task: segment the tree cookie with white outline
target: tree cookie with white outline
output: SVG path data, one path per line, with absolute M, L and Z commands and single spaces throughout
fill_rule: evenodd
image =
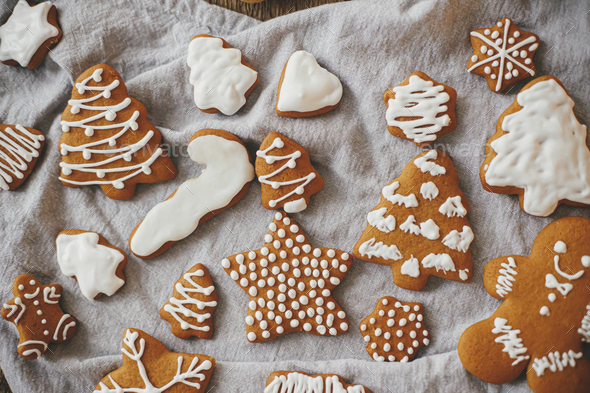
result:
M 16 190 L 27 178 L 33 170 L 44 147 L 45 141 L 45 137 L 40 131 L 19 125 L 8 125 L 0 124 L 0 189 L 8 191 Z
M 417 352 L 421 347 L 430 344 L 430 335 L 423 321 L 423 306 L 419 303 L 403 303 L 390 296 L 380 298 L 373 312 L 361 321 L 359 327 L 366 343 L 366 350 L 373 359 L 380 362 L 387 361 L 398 361 L 403 363 L 413 360 Z
M 20 338 L 17 349 L 21 357 L 32 360 L 40 358 L 46 351 L 49 343 L 62 343 L 71 339 L 75 333 L 77 328 L 76 320 L 70 315 L 64 313 L 58 303 L 63 291 L 62 286 L 57 284 L 49 285 L 43 285 L 31 275 L 25 274 L 17 277 L 14 281 L 12 289 L 14 298 L 4 304 L 0 312 L 1 316 L 6 320 L 14 323 L 18 331 Z
M 338 375 L 334 374 L 319 374 L 311 375 L 297 371 L 276 371 L 269 375 L 266 383 L 266 387 L 264 393 L 359 393 L 372 393 L 367 388 L 361 385 L 353 385 L 345 383 L 343 379 Z
M 399 85 L 387 91 L 383 97 L 387 107 L 386 118 L 388 131 L 393 135 L 413 142 L 420 147 L 426 147 L 439 137 L 452 131 L 457 127 L 455 108 L 457 93 L 453 88 L 437 82 L 421 71 L 415 71 L 406 80 Z
M 536 393 L 560 392 L 567 393 L 587 393 L 590 386 L 590 363 L 583 353 L 583 343 L 590 343 L 590 262 L 590 246 L 588 239 L 590 232 L 590 220 L 578 217 L 565 217 L 552 222 L 539 233 L 534 242 L 530 256 L 509 255 L 492 260 L 485 266 L 483 280 L 486 291 L 493 297 L 504 301 L 490 317 L 467 328 L 459 340 L 458 349 L 459 356 L 466 369 L 477 377 L 489 383 L 500 384 L 511 382 L 525 372 L 529 387 Z
M 510 86 L 523 79 L 534 76 L 536 72 L 532 59 L 539 46 L 539 37 L 532 33 L 518 29 L 515 23 L 508 18 L 504 18 L 493 27 L 474 30 L 470 34 L 471 43 L 474 52 L 467 65 L 468 71 L 485 78 L 490 89 L 494 92 L 498 93 Z

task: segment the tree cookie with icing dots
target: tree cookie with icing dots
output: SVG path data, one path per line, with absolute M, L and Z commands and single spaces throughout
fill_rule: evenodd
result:
M 352 259 L 350 254 L 334 249 L 312 247 L 301 229 L 296 222 L 283 213 L 277 212 L 267 234 L 264 238 L 264 246 L 259 250 L 240 253 L 223 259 L 222 266 L 230 277 L 249 295 L 250 299 L 246 320 L 248 341 L 257 343 L 267 341 L 284 334 L 295 332 L 303 332 L 323 336 L 333 336 L 345 333 L 350 326 L 346 314 L 333 298 L 332 291 L 344 279 L 351 267 Z
M 345 383 L 343 379 L 338 375 L 332 374 L 321 374 L 311 375 L 297 371 L 276 371 L 269 375 L 266 383 L 266 387 L 264 393 L 313 393 L 372 393 L 367 388 L 361 385 L 353 385 Z
M 387 107 L 386 118 L 388 131 L 393 135 L 413 142 L 420 147 L 426 147 L 439 137 L 453 131 L 457 126 L 455 110 L 455 105 L 457 98 L 457 93 L 453 88 L 435 81 L 426 74 L 420 71 L 415 71 L 405 81 L 385 93 L 384 98 Z
M 111 296 L 118 292 L 125 283 L 125 275 L 123 271 L 128 260 L 122 249 L 113 246 L 101 235 L 95 232 L 71 229 L 59 233 L 56 240 L 57 257 L 60 268 L 63 274 L 76 279 L 83 295 L 90 301 L 96 300 L 103 294 Z
M 62 343 L 71 339 L 75 333 L 77 328 L 76 320 L 70 315 L 63 312 L 58 303 L 63 291 L 62 286 L 57 284 L 49 285 L 43 285 L 31 275 L 25 274 L 17 277 L 14 281 L 12 289 L 14 298 L 3 305 L 0 314 L 6 320 L 14 323 L 17 328 L 20 338 L 17 349 L 21 357 L 32 360 L 40 358 L 46 351 L 50 342 Z
M 523 79 L 534 76 L 536 72 L 532 59 L 539 46 L 539 37 L 532 33 L 519 30 L 514 22 L 508 18 L 504 18 L 493 27 L 474 30 L 470 34 L 471 43 L 474 52 L 467 65 L 468 71 L 485 78 L 490 89 L 494 92 L 498 93 L 510 86 Z
M 250 155 L 242 141 L 236 136 L 226 131 L 211 129 L 203 129 L 194 134 L 188 145 L 188 152 L 192 160 L 201 165 L 207 166 L 200 176 L 186 181 L 164 201 L 154 206 L 132 232 L 129 239 L 130 250 L 137 256 L 144 259 L 152 258 L 164 252 L 174 244 L 190 235 L 201 224 L 220 212 L 232 206 L 245 196 L 255 175 Z
M 193 336 L 204 339 L 210 339 L 213 333 L 212 324 L 212 315 L 217 305 L 217 294 L 211 278 L 206 268 L 203 264 L 197 264 L 190 269 L 179 279 L 175 282 L 173 297 L 160 309 L 159 313 L 160 317 L 170 323 L 172 332 L 176 336 L 182 339 L 188 339 Z
M 385 296 L 378 300 L 375 310 L 368 316 L 361 321 L 359 327 L 366 343 L 366 350 L 373 359 L 380 362 L 387 361 L 398 361 L 403 363 L 413 360 L 418 350 L 430 342 L 430 335 L 423 321 L 423 309 L 421 303 L 403 303 L 390 296 Z
M 14 66 L 18 65 L 32 69 L 37 68 L 51 49 L 60 41 L 62 33 L 57 21 L 57 9 L 49 0 L 32 6 L 26 0 L 19 0 L 6 23 L 0 27 L 0 60 L 4 65 Z
M 469 209 L 469 204 L 458 183 L 458 176 L 451 159 L 440 150 L 431 150 L 417 156 L 403 170 L 400 176 L 385 186 L 381 191 L 381 201 L 367 216 L 367 226 L 353 250 L 353 254 L 358 260 L 392 266 L 394 284 L 402 288 L 412 290 L 422 290 L 431 275 L 461 282 L 470 282 L 472 278 L 472 260 L 470 245 L 475 237 L 466 216 Z
M 24 183 L 33 170 L 43 148 L 45 143 L 45 137 L 40 131 L 19 125 L 8 125 L 0 124 L 0 188 L 7 191 L 15 190 Z
M 277 94 L 276 113 L 281 116 L 288 117 L 308 117 L 326 113 L 338 107 L 342 97 L 343 89 L 340 80 L 333 74 L 319 65 L 314 56 L 306 51 L 301 50 L 292 54 L 283 69 L 279 83 Z
M 129 199 L 135 194 L 136 183 L 152 183 L 170 180 L 176 176 L 177 170 L 173 162 L 161 146 L 162 139 L 159 130 L 147 120 L 147 111 L 144 105 L 127 95 L 127 89 L 119 73 L 107 64 L 100 64 L 86 70 L 77 79 L 70 99 L 61 119 L 62 135 L 58 145 L 62 156 L 60 181 L 67 187 L 78 187 L 92 185 L 99 185 L 108 198 L 119 200 Z
M 558 79 L 551 76 L 543 76 L 528 83 L 518 94 L 514 102 L 500 117 L 496 126 L 496 132 L 489 140 L 486 147 L 486 158 L 480 170 L 480 177 L 485 190 L 501 194 L 518 194 L 521 207 L 526 213 L 541 217 L 546 217 L 552 214 L 559 204 L 581 207 L 590 207 L 590 151 L 586 145 L 587 127 L 579 122 L 573 111 L 574 102 Z
M 320 191 L 324 185 L 324 180 L 316 169 L 312 166 L 308 152 L 297 143 L 276 132 L 272 132 L 265 138 L 256 154 L 255 170 L 262 187 L 262 202 L 264 207 L 271 210 L 283 208 L 288 213 L 295 213 L 303 211 L 309 204 L 311 195 Z
M 536 393 L 562 392 L 567 393 L 587 392 L 590 385 L 590 363 L 583 353 L 583 342 L 590 343 L 590 263 L 590 246 L 587 238 L 590 233 L 590 220 L 578 217 L 566 217 L 557 220 L 545 227 L 536 238 L 530 256 L 511 255 L 494 259 L 485 266 L 483 281 L 486 291 L 495 298 L 504 301 L 490 317 L 469 327 L 461 336 L 458 347 L 460 359 L 467 370 L 477 377 L 487 382 L 497 384 L 509 383 L 525 371 L 529 387 Z
M 214 358 L 204 355 L 171 352 L 159 341 L 141 330 L 129 328 L 125 330 L 122 346 L 123 364 L 119 369 L 113 371 L 103 378 L 95 388 L 93 393 L 163 393 L 167 392 L 190 393 L 205 393 L 216 363 Z
M 204 34 L 193 37 L 189 45 L 187 63 L 191 70 L 190 75 L 190 82 L 194 87 L 194 100 L 198 108 L 203 112 L 212 114 L 220 112 L 226 115 L 233 115 L 245 104 L 248 97 L 260 81 L 257 71 L 244 60 L 240 50 L 233 48 L 223 39 Z

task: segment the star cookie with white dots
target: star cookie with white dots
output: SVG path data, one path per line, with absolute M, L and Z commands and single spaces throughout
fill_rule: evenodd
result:
M 366 343 L 366 350 L 373 359 L 380 362 L 391 361 L 407 362 L 412 360 L 421 347 L 430 344 L 430 335 L 423 322 L 423 309 L 421 303 L 402 303 L 393 297 L 387 296 L 379 299 L 374 311 L 362 321 L 359 326 Z
M 349 328 L 349 322 L 346 314 L 332 296 L 332 291 L 344 278 L 350 269 L 353 257 L 347 252 L 321 247 L 312 247 L 296 222 L 283 213 L 278 212 L 269 227 L 269 233 L 264 237 L 265 245 L 259 250 L 245 252 L 231 256 L 222 260 L 222 266 L 231 278 L 250 296 L 250 300 L 246 320 L 248 341 L 257 343 L 267 341 L 284 334 L 295 332 L 303 332 L 323 336 L 333 336 L 345 333 Z

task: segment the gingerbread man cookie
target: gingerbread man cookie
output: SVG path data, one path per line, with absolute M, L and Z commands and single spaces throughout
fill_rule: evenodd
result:
M 40 155 L 45 143 L 45 136 L 39 131 L 31 128 L 27 128 L 20 125 L 6 125 L 0 124 L 0 188 L 4 190 L 15 190 L 25 181 L 32 171 Z
M 310 375 L 302 372 L 294 371 L 278 371 L 273 373 L 267 378 L 266 387 L 263 393 L 358 393 L 372 393 L 367 388 L 361 385 L 353 385 L 345 383 L 340 376 L 333 374 L 322 374 Z
M 138 329 L 128 328 L 125 332 L 122 345 L 123 361 L 123 366 L 104 377 L 95 388 L 94 393 L 163 393 L 167 392 L 190 393 L 201 393 L 205 392 L 215 365 L 215 359 L 210 356 L 171 352 L 161 343 L 157 339 Z
M 13 299 L 4 304 L 0 312 L 1 316 L 6 320 L 15 324 L 20 335 L 20 339 L 17 348 L 19 354 L 26 359 L 38 359 L 44 354 L 51 342 L 60 343 L 70 340 L 76 332 L 77 326 L 76 320 L 70 314 L 64 314 L 58 303 L 63 290 L 62 285 L 42 285 L 31 275 L 25 274 L 17 277 L 13 284 Z
M 489 383 L 502 384 L 515 380 L 525 369 L 529 386 L 535 393 L 556 392 L 587 392 L 590 385 L 590 362 L 583 355 L 582 342 L 590 342 L 590 247 L 588 237 L 590 230 L 590 220 L 578 217 L 565 217 L 551 223 L 540 232 L 535 241 L 529 257 L 513 255 L 494 259 L 485 266 L 483 281 L 487 292 L 493 297 L 504 301 L 490 317 L 469 327 L 461 336 L 458 348 L 461 360 L 466 369 L 479 378 Z

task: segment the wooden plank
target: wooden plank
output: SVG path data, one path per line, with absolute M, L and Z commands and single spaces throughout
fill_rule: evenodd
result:
M 325 4 L 341 2 L 347 0 L 267 0 L 260 2 L 256 2 L 257 0 L 249 0 L 257 3 L 250 3 L 240 0 L 205 0 L 206 2 L 220 6 L 255 18 L 263 21 L 297 11 L 307 10 L 306 9 Z

